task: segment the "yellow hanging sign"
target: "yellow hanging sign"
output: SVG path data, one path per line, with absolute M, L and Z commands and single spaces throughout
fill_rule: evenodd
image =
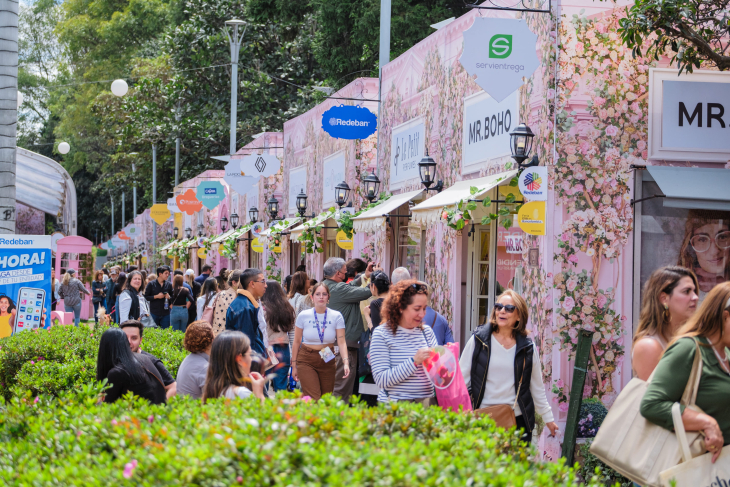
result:
M 354 246 L 353 238 L 348 238 L 344 231 L 340 230 L 336 236 L 336 244 L 341 248 L 345 250 L 353 250 Z
M 281 245 L 277 245 L 271 248 L 272 252 L 279 254 L 281 253 Z
M 141 259 L 142 264 L 146 264 L 148 261 L 147 257 L 145 256 L 144 255 Z
M 252 242 L 251 243 L 251 248 L 254 252 L 259 253 L 263 253 L 263 245 L 259 240 L 258 238 L 254 238 Z
M 207 256 L 207 250 L 204 248 L 199 248 L 197 251 L 197 256 L 202 259 L 205 259 Z
M 524 232 L 533 235 L 546 235 L 546 202 L 543 201 L 527 202 L 521 207 L 518 213 L 518 225 Z
M 159 203 L 152 206 L 150 210 L 150 216 L 158 225 L 162 225 L 164 223 L 170 218 L 171 214 L 166 204 Z

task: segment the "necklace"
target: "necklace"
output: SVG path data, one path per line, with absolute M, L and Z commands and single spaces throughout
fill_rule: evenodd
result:
M 727 354 L 727 351 L 725 351 L 725 355 L 724 359 L 720 357 L 722 356 L 716 351 L 715 346 L 711 347 L 723 370 L 729 375 L 730 375 L 730 366 L 726 365 L 724 363 L 729 361 Z

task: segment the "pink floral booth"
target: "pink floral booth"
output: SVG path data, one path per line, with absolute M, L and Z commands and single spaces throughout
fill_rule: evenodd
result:
M 83 263 L 85 254 L 91 254 L 93 243 L 89 240 L 83 237 L 77 236 L 67 236 L 57 241 L 57 245 L 54 274 L 56 279 L 61 280 L 61 269 L 65 270 L 71 268 L 77 271 L 76 277 L 84 283 L 87 270 Z M 73 323 L 73 313 L 65 313 L 64 301 L 60 299 L 57 303 L 56 308 L 52 313 L 52 320 L 58 318 L 60 324 L 68 324 Z M 86 294 L 82 302 L 81 315 L 81 320 L 88 320 L 93 314 L 90 296 Z M 90 285 L 85 282 L 85 287 L 90 290 Z M 92 267 L 89 271 L 94 271 Z

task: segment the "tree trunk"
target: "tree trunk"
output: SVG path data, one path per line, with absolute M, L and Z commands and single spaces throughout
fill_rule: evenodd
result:
M 18 41 L 18 20 L 19 2 L 12 0 L 0 0 L 0 234 L 14 234 L 16 217 L 16 150 L 17 108 Z

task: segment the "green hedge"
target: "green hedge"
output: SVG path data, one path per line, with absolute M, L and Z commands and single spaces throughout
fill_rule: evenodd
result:
M 68 326 L 54 326 L 48 329 L 24 332 L 0 340 L 0 395 L 8 399 L 15 395 L 23 395 L 27 390 L 33 395 L 58 395 L 63 391 L 75 389 L 94 381 L 99 340 L 106 327 Z M 187 354 L 182 345 L 184 334 L 173 330 L 146 329 L 143 336 L 142 349 L 160 358 L 172 374 L 176 376 L 179 365 Z
M 329 394 L 318 403 L 301 401 L 290 393 L 261 404 L 257 399 L 212 401 L 205 405 L 191 399 L 173 398 L 168 405 L 152 406 L 139 399 L 125 398 L 113 404 L 97 404 L 99 386 L 88 386 L 80 392 L 63 394 L 58 398 L 16 397 L 0 410 L 0 485 L 44 485 L 133 486 L 189 485 L 204 486 L 419 486 L 565 486 L 577 484 L 574 470 L 561 464 L 532 462 L 535 451 L 522 447 L 515 433 L 496 428 L 491 420 L 407 403 L 369 408 L 361 403 L 350 408 Z

